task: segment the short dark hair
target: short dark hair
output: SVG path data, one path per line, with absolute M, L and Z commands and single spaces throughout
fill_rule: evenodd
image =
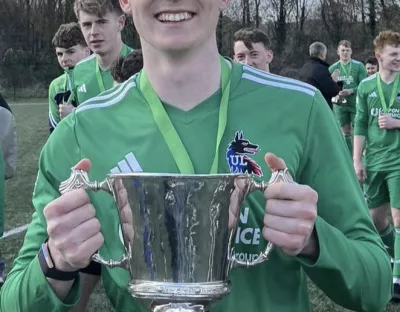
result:
M 73 22 L 73 23 L 62 24 L 54 36 L 52 40 L 52 44 L 54 48 L 58 48 L 56 47 L 67 49 L 79 44 L 85 47 L 87 46 L 87 44 L 82 33 L 80 28 L 78 24 Z
M 338 47 L 343 46 L 347 48 L 351 48 L 350 49 L 352 48 L 352 43 L 348 40 L 341 40 L 338 45 Z
M 127 80 L 136 73 L 140 72 L 143 67 L 143 56 L 141 50 L 136 50 L 132 52 L 132 53 L 125 57 L 119 57 L 116 62 L 112 65 L 111 70 L 111 74 L 113 78 L 116 82 L 121 83 Z
M 79 12 L 82 11 L 91 14 L 93 14 L 99 17 L 103 16 L 110 12 L 114 12 L 118 15 L 122 15 L 123 12 L 119 3 L 119 0 L 75 0 L 74 7 L 74 12 L 79 21 Z
M 367 64 L 372 64 L 370 65 L 378 66 L 378 61 L 376 57 L 371 57 L 367 58 L 364 64 L 366 65 Z
M 271 48 L 271 42 L 267 34 L 259 29 L 253 28 L 244 28 L 239 30 L 234 34 L 234 42 L 241 41 L 243 41 L 244 45 L 250 50 L 253 50 L 253 43 L 261 43 L 265 46 L 266 50 Z

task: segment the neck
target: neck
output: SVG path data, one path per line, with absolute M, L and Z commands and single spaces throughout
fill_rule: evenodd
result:
M 123 43 L 120 39 L 114 48 L 106 53 L 102 54 L 97 54 L 96 57 L 98 61 L 100 68 L 100 69 L 104 71 L 109 69 L 113 63 L 117 60 L 120 55 Z
M 264 70 L 265 72 L 270 73 L 270 68 L 268 63 L 267 63 Z
M 351 59 L 347 60 L 340 60 L 340 61 L 343 65 L 347 65 L 351 60 Z
M 381 69 L 379 71 L 379 75 L 382 81 L 388 84 L 392 83 L 395 79 L 397 74 L 398 73 L 393 71 Z
M 192 50 L 179 53 L 173 53 L 164 51 L 156 50 L 153 46 L 142 40 L 142 45 L 144 69 L 148 76 L 150 83 L 161 100 L 182 110 L 187 111 L 195 107 L 216 92 L 220 87 L 221 68 L 218 50 L 215 43 L 212 39 L 207 43 Z

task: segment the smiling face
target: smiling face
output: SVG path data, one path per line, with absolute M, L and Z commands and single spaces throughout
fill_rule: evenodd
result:
M 376 54 L 376 58 L 378 59 L 379 64 L 379 68 L 386 71 L 396 72 L 400 72 L 400 45 L 394 46 L 396 45 L 385 45 L 383 48 L 378 50 Z
M 339 45 L 338 50 L 338 54 L 341 61 L 347 62 L 351 59 L 352 53 L 352 49 L 350 47 L 342 45 Z
M 121 6 L 125 13 L 132 15 L 137 30 L 143 40 L 156 49 L 167 51 L 178 51 L 191 49 L 201 46 L 215 36 L 215 32 L 219 17 L 220 11 L 226 8 L 229 4 L 230 0 L 178 0 L 174 1 L 168 0 L 120 0 Z
M 90 52 L 89 48 L 88 47 L 78 44 L 76 45 L 71 47 L 66 49 L 67 48 L 56 47 L 56 53 L 58 61 L 61 67 L 65 69 L 72 68 L 80 61 L 89 56 Z
M 365 66 L 368 76 L 374 75 L 378 70 L 378 65 L 373 64 L 369 63 L 368 62 Z
M 261 42 L 256 43 L 252 43 L 252 49 L 247 48 L 243 41 L 237 41 L 234 45 L 234 60 L 236 61 L 253 67 L 264 71 L 268 71 L 269 65 L 272 61 L 273 55 L 272 51 L 267 49 Z
M 109 53 L 120 46 L 118 43 L 121 39 L 121 32 L 124 26 L 125 18 L 123 15 L 119 16 L 114 12 L 109 12 L 101 16 L 99 16 L 82 11 L 79 11 L 79 22 L 82 32 L 89 47 L 93 52 L 100 55 L 104 55 Z

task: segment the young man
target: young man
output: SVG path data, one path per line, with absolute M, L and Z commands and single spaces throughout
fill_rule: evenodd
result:
M 264 71 L 269 72 L 269 65 L 272 61 L 273 57 L 273 52 L 271 49 L 271 44 L 267 34 L 259 29 L 246 28 L 238 31 L 234 34 L 234 60 Z
M 74 6 L 74 10 L 87 44 L 94 53 L 88 58 L 78 63 L 74 71 L 74 90 L 76 98 L 79 104 L 113 87 L 114 83 L 110 70 L 111 65 L 117 60 L 119 56 L 126 56 L 134 50 L 122 43 L 121 33 L 125 25 L 125 16 L 122 11 L 117 0 L 76 0 Z
M 379 64 L 379 72 L 366 79 L 359 85 L 357 101 L 357 113 L 355 121 L 354 156 L 354 167 L 360 181 L 364 183 L 365 194 L 375 226 L 379 232 L 384 243 L 388 248 L 390 254 L 395 258 L 393 274 L 394 290 L 394 299 L 400 299 L 400 173 L 399 151 L 400 147 L 400 87 L 399 83 L 400 77 L 400 33 L 389 31 L 380 33 L 374 41 L 375 51 Z M 391 208 L 394 230 L 387 215 L 387 210 Z M 362 154 L 366 139 L 368 142 L 365 148 L 365 157 L 363 163 Z
M 90 55 L 90 51 L 86 43 L 79 26 L 77 23 L 70 23 L 66 24 L 62 24 L 52 39 L 52 44 L 55 50 L 59 64 L 64 71 L 64 74 L 52 81 L 49 88 L 49 122 L 50 134 L 62 119 L 69 114 L 76 105 L 76 101 L 73 99 L 72 88 L 73 90 L 72 73 L 73 69 L 77 63 Z
M 3 234 L 4 228 L 5 196 L 5 181 L 13 177 L 16 169 L 17 155 L 17 139 L 15 121 L 11 109 L 0 93 L 0 238 Z M 1 258 L 1 249 L 0 252 L 0 288 L 4 282 L 5 272 L 5 263 Z
M 376 57 L 369 57 L 365 62 L 365 66 L 367 73 L 368 76 L 372 76 L 373 75 L 378 71 L 379 67 L 378 60 L 377 61 Z
M 336 100 L 338 105 L 334 105 L 334 112 L 346 141 L 350 153 L 353 153 L 352 140 L 352 131 L 356 109 L 356 100 L 357 88 L 359 84 L 367 75 L 364 65 L 360 62 L 352 59 L 352 51 L 351 42 L 344 40 L 339 42 L 338 49 L 339 61 L 330 66 L 329 70 L 332 74 L 336 70 L 340 70 L 340 75 L 337 81 L 343 81 L 343 89 L 339 94 Z
M 140 74 L 78 107 L 55 131 L 42 152 L 33 200 L 35 212 L 20 253 L 1 293 L 0 304 L 4 311 L 66 311 L 75 305 L 81 295 L 91 291 L 80 279 L 77 270 L 88 265 L 91 257 L 98 249 L 105 259 L 120 258 L 124 248 L 120 242 L 118 214 L 112 197 L 105 194 L 75 190 L 61 196 L 58 190 L 61 182 L 69 178 L 72 166 L 88 172 L 91 159 L 90 178 L 100 180 L 109 173 L 141 171 L 193 174 L 226 173 L 254 173 L 255 178 L 268 181 L 272 171 L 287 167 L 298 183 L 280 183 L 269 186 L 265 193 L 254 193 L 246 200 L 238 226 L 242 229 L 235 245 L 236 256 L 242 259 L 254 259 L 266 247 L 266 239 L 276 246 L 266 263 L 249 269 L 239 268 L 231 272 L 232 293 L 211 308 L 211 312 L 268 311 L 310 311 L 307 287 L 307 275 L 335 302 L 355 311 L 381 311 L 392 296 L 391 271 L 389 258 L 366 209 L 363 197 L 338 126 L 320 92 L 308 84 L 269 74 L 219 56 L 216 39 L 216 29 L 220 12 L 228 7 L 230 0 L 163 1 L 159 0 L 119 0 L 126 14 L 132 14 L 140 37 L 145 66 Z M 127 292 L 129 274 L 121 270 L 102 267 L 102 279 L 106 292 L 117 311 L 147 311 Z M 49 251 L 52 257 L 52 262 L 38 261 Z M 120 216 L 129 217 L 129 205 L 125 205 Z M 121 189 L 121 204 L 126 200 L 126 193 Z

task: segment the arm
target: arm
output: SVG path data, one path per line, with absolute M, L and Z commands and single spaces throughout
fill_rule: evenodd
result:
M 354 143 L 353 158 L 354 162 L 361 162 L 365 145 L 365 141 L 368 133 L 368 107 L 364 96 L 361 89 L 359 89 L 357 94 L 356 105 L 356 114 L 354 124 Z
M 49 104 L 49 130 L 51 134 L 57 126 L 61 119 L 59 113 L 59 108 L 55 98 L 56 96 L 55 84 L 54 81 L 50 84 L 49 90 L 49 94 L 48 98 Z
M 361 63 L 360 62 L 359 67 L 357 81 L 357 87 L 353 88 L 353 94 L 357 94 L 358 90 L 358 87 L 362 80 L 363 81 L 366 77 L 367 79 L 367 72 L 363 64 Z
M 74 136 L 74 119 L 73 115 L 58 126 L 47 142 L 41 154 L 39 164 L 39 171 L 34 190 L 33 201 L 35 212 L 25 237 L 23 246 L 17 257 L 5 283 L 1 289 L 0 306 L 0 311 L 28 311 L 32 312 L 53 311 L 68 311 L 78 304 L 82 295 L 85 301 L 93 288 L 93 282 L 82 283 L 79 277 L 73 281 L 63 282 L 45 278 L 39 264 L 37 255 L 42 243 L 47 237 L 47 225 L 43 214 L 43 210 L 45 206 L 59 196 L 58 187 L 60 182 L 69 177 L 71 168 L 80 157 L 80 150 Z M 66 164 L 60 167 L 59 163 Z M 63 139 L 68 136 L 68 140 Z
M 348 309 L 359 311 L 371 312 L 382 311 L 391 298 L 392 292 L 392 278 L 389 258 L 372 222 L 365 204 L 361 190 L 348 155 L 343 137 L 328 107 L 319 103 L 323 100 L 318 92 L 309 117 L 308 133 L 297 179 L 299 183 L 308 185 L 317 191 L 319 197 L 318 204 L 318 215 L 315 225 L 315 230 L 319 251 L 315 261 L 308 258 L 298 257 L 303 269 L 318 287 L 329 297 L 337 303 Z
M 4 171 L 5 179 L 9 179 L 13 177 L 15 173 L 16 169 L 17 155 L 17 137 L 14 117 L 11 112 L 7 108 L 0 107 L 0 147 L 2 150 L 4 162 Z
M 322 94 L 328 96 L 326 97 L 331 98 L 339 94 L 340 90 L 340 88 L 338 84 L 333 80 L 331 75 L 330 72 L 321 66 L 321 68 L 315 71 L 315 77 L 313 78 L 315 82 L 315 86 L 320 90 Z

